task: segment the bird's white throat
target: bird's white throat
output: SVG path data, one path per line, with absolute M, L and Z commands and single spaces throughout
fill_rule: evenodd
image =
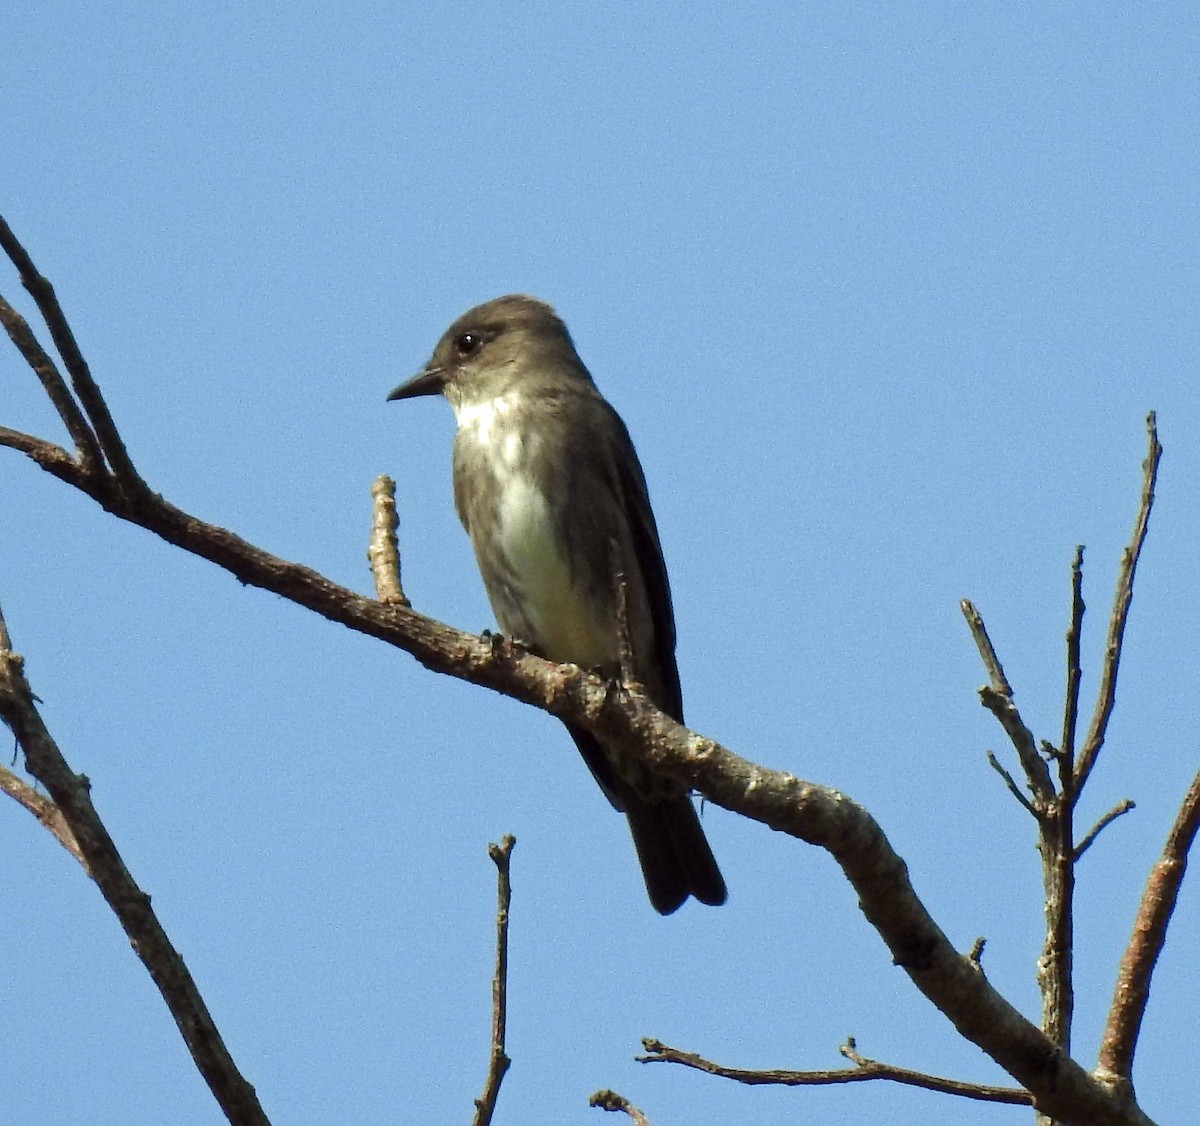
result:
M 455 412 L 458 429 L 467 433 L 477 441 L 486 445 L 492 441 L 494 431 L 503 426 L 505 416 L 509 416 L 521 406 L 522 396 L 516 392 L 477 401 L 452 402 Z

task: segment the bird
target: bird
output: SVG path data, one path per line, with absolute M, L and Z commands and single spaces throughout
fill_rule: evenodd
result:
M 496 298 L 464 312 L 441 336 L 426 367 L 387 395 L 389 402 L 442 394 L 454 408 L 453 488 L 456 511 L 471 540 L 481 576 L 499 626 L 508 639 L 548 660 L 576 665 L 614 679 L 626 670 L 658 708 L 682 724 L 682 696 L 675 653 L 676 631 L 666 567 L 643 471 L 624 422 L 596 387 L 562 319 L 548 303 L 520 294 Z M 569 721 L 566 728 L 609 803 L 626 817 L 652 906 L 663 916 L 673 913 L 691 896 L 710 906 L 725 903 L 728 891 L 686 786 L 647 768 L 636 748 L 601 739 Z

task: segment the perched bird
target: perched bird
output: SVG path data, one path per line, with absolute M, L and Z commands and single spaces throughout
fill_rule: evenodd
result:
M 626 654 L 634 677 L 657 707 L 682 723 L 682 700 L 675 654 L 675 628 L 667 574 L 642 469 L 624 423 L 598 390 L 577 353 L 566 326 L 549 305 L 525 295 L 495 298 L 465 313 L 442 335 L 426 368 L 387 396 L 391 401 L 443 393 L 455 410 L 457 427 L 452 461 L 456 510 L 472 541 L 481 575 L 500 628 L 513 640 L 545 658 L 616 676 L 622 671 L 618 573 L 623 574 Z M 726 888 L 685 786 L 647 770 L 634 748 L 604 744 L 584 729 L 566 724 L 580 752 L 611 804 L 627 817 L 652 905 L 663 915 L 675 911 L 690 895 L 713 906 L 725 902 Z

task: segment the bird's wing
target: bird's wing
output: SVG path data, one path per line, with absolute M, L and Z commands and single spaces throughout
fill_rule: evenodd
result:
M 683 722 L 682 696 L 675 653 L 676 635 L 671 595 L 665 562 L 643 472 L 626 428 L 614 411 L 617 426 L 614 439 L 622 447 L 613 451 L 612 463 L 617 467 L 619 499 L 631 537 L 637 567 L 642 579 L 653 620 L 655 651 L 654 655 L 666 698 L 655 702 L 678 722 Z

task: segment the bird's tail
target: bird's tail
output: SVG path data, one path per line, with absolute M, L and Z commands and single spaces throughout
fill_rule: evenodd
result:
M 645 796 L 623 778 L 592 733 L 569 723 L 568 729 L 590 770 L 613 806 L 627 817 L 649 896 L 654 908 L 663 915 L 672 914 L 691 895 L 704 904 L 719 905 L 726 901 L 726 886 L 690 798 L 682 788 L 661 787 L 660 792 Z
M 685 792 L 661 801 L 649 802 L 638 799 L 629 803 L 625 811 L 651 903 L 660 914 L 667 915 L 679 908 L 690 894 L 704 904 L 719 905 L 725 902 L 727 894 L 726 886 L 691 800 Z

